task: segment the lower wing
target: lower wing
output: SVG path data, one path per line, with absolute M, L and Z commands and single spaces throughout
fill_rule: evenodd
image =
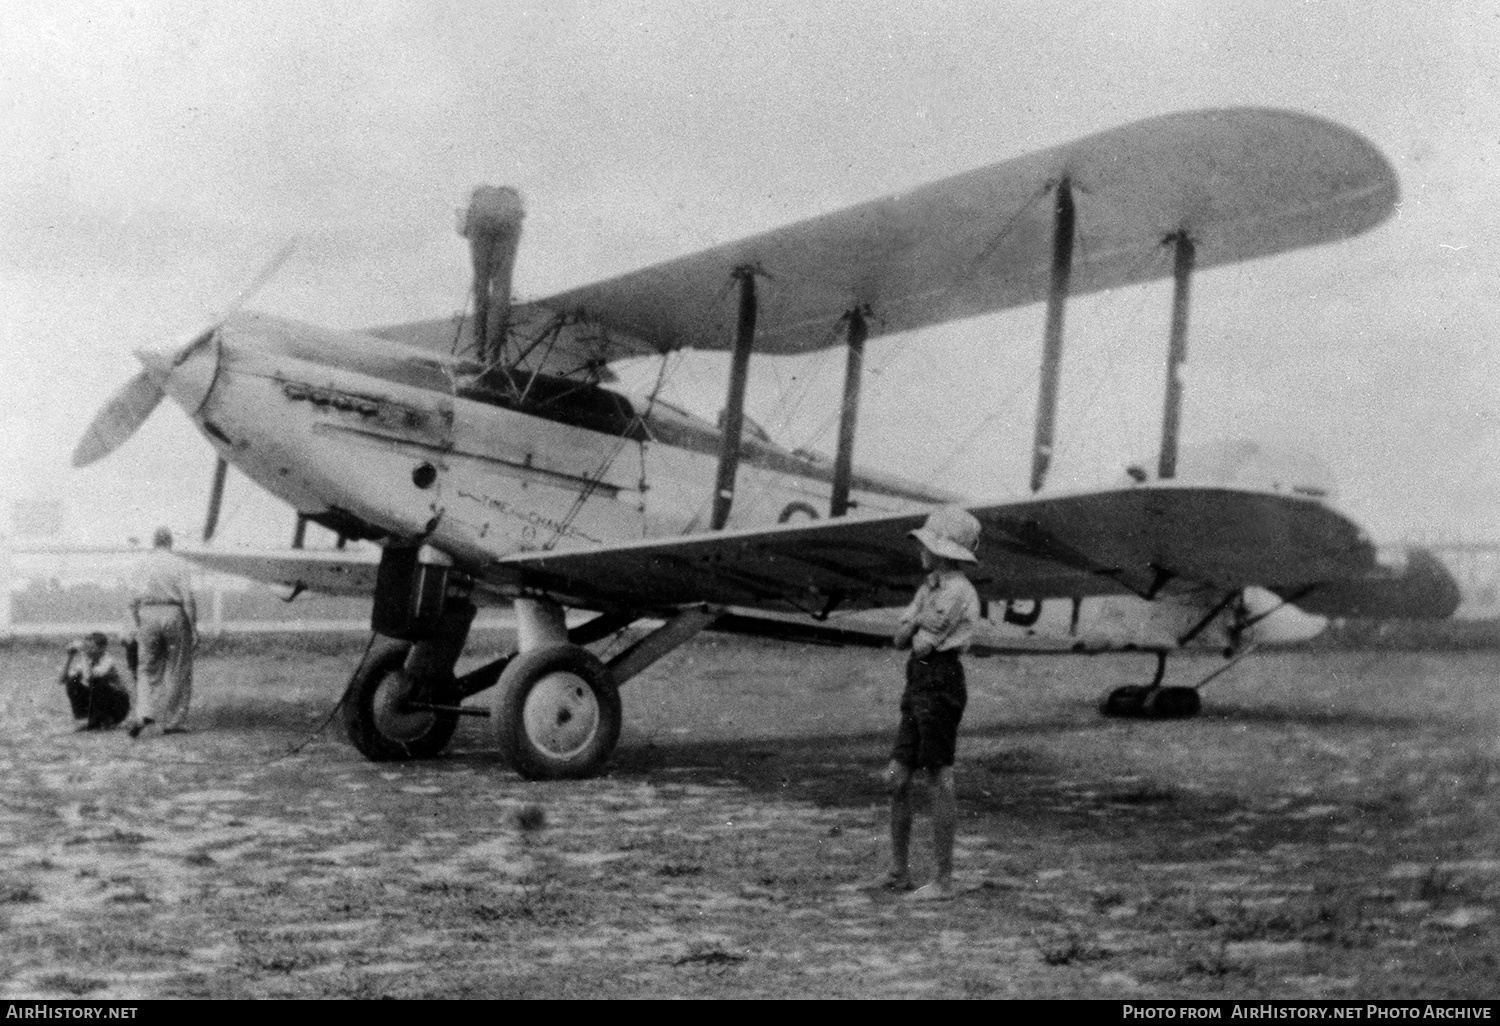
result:
M 1263 587 L 1313 613 L 1329 616 L 1445 617 L 1458 606 L 1458 589 L 1440 562 L 1418 549 L 1397 560 L 1385 559 L 1350 519 L 1313 498 L 1259 490 L 1160 483 L 973 507 L 983 527 L 978 563 L 965 569 L 983 598 L 994 601 L 1132 594 L 1146 599 L 1208 588 L 1225 594 L 1252 585 Z M 697 603 L 711 603 L 763 621 L 746 629 L 787 634 L 793 621 L 834 642 L 845 632 L 826 622 L 831 613 L 903 605 L 923 575 L 916 546 L 907 535 L 925 519 L 920 513 L 700 534 L 555 551 L 517 553 L 480 564 L 456 560 L 496 598 L 543 597 L 577 608 L 627 611 L 647 616 Z M 302 590 L 348 595 L 371 595 L 380 556 L 372 552 L 227 552 L 203 550 L 182 555 L 208 568 Z

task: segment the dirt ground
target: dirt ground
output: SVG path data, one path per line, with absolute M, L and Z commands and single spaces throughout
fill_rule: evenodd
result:
M 684 648 L 624 689 L 627 728 L 610 774 L 584 783 L 530 784 L 497 763 L 482 720 L 466 720 L 449 754 L 427 763 L 369 764 L 325 721 L 361 646 L 265 640 L 204 655 L 190 733 L 132 741 L 121 733 L 73 734 L 53 646 L 0 650 L 0 997 L 1352 997 L 1496 997 L 1500 923 L 1500 653 L 1307 652 L 1253 657 L 1209 685 L 1204 716 L 1178 724 L 1102 721 L 1092 704 L 1105 687 L 1146 676 L 1149 657 L 971 660 L 971 702 L 960 747 L 959 899 L 920 907 L 870 888 L 884 865 L 886 804 L 880 782 L 899 692 L 899 656 L 709 639 Z M 1201 658 L 1177 663 L 1172 676 L 1185 682 L 1220 665 Z M 920 819 L 916 850 L 926 857 L 926 819 Z

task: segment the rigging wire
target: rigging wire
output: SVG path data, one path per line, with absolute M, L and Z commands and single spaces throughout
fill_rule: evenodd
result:
M 1119 364 L 1123 356 L 1122 334 L 1116 333 L 1110 337 L 1114 339 L 1114 344 L 1107 349 L 1103 371 L 1094 381 L 1092 388 L 1084 395 L 1085 407 L 1090 412 L 1082 419 L 1081 426 L 1086 427 L 1097 423 L 1098 399 L 1105 386 L 1113 379 L 1115 367 Z M 1055 462 L 1062 462 L 1063 458 L 1078 451 L 1079 440 L 1086 432 L 1075 432 L 1060 444 L 1055 443 L 1054 456 Z M 1129 268 L 1131 277 L 1147 264 L 1159 258 L 1160 247 L 1154 247 L 1143 252 L 1139 259 Z M 1107 290 L 1100 295 L 1101 304 L 1114 308 L 1118 312 L 1124 305 L 1119 288 Z M 1140 317 L 1148 299 L 1140 290 L 1136 290 L 1133 311 L 1127 320 L 1133 322 Z
M 566 534 L 586 503 L 596 490 L 630 440 L 631 432 L 637 428 L 644 428 L 654 408 L 668 374 L 669 354 L 664 352 L 656 380 L 643 409 L 635 410 L 631 420 L 616 440 L 614 445 L 601 461 L 595 473 L 587 476 L 584 488 L 579 491 L 568 511 L 554 529 L 552 537 L 542 546 L 542 551 L 551 551 Z
M 780 402 L 781 419 L 777 426 L 777 436 L 785 436 L 789 431 L 793 421 L 812 394 L 817 384 L 822 378 L 831 359 L 837 337 L 844 329 L 842 319 L 825 336 L 815 348 L 812 354 L 811 365 L 805 369 L 799 378 L 794 376 L 797 392 L 793 397 L 791 386 L 783 386 Z M 773 368 L 773 375 L 779 380 L 779 376 Z
M 1003 401 L 972 429 L 941 463 L 936 466 L 923 480 L 923 485 L 928 486 L 972 446 L 979 436 L 1003 414 L 1012 408 L 1022 389 L 1035 386 L 1040 369 L 1033 371 L 1013 387 Z M 1113 376 L 1113 370 L 1123 354 L 1120 345 L 1116 344 L 1109 349 L 1103 372 L 1095 381 L 1085 400 L 1090 410 L 1098 410 L 1097 400 L 1104 386 Z M 1159 249 L 1154 247 L 1143 252 L 1131 269 L 1131 273 L 1159 258 Z M 1102 293 L 1101 298 L 1105 304 L 1115 304 L 1119 293 L 1118 289 L 1109 289 Z M 1078 444 L 1076 440 L 1058 445 L 1056 455 L 1062 457 Z M 1080 263 L 1088 239 L 1080 237 L 1079 242 Z M 1146 301 L 1143 297 L 1137 300 L 1136 310 L 1140 309 Z M 1004 494 L 1015 494 L 1016 489 L 1007 487 Z
M 983 265 L 990 260 L 1001 246 L 1039 202 L 1054 190 L 1057 182 L 1047 182 L 1038 188 L 1011 216 L 996 232 L 986 244 L 968 263 L 965 270 L 943 289 L 946 295 L 951 295 L 977 278 Z M 885 357 L 868 371 L 869 376 L 879 378 L 887 368 L 910 352 L 917 331 L 902 332 L 888 348 Z M 804 447 L 811 448 L 820 443 L 839 421 L 841 412 L 836 410 L 828 414 L 804 443 Z
M 977 424 L 949 454 L 926 475 L 921 482 L 924 488 L 932 486 L 938 477 L 948 469 L 960 456 L 964 454 L 979 436 L 1003 415 L 1010 412 L 1014 407 L 1015 401 L 1024 388 L 1028 390 L 1035 385 L 1039 370 L 1016 382 L 1003 400 L 993 406 L 990 413 Z M 1004 494 L 1009 495 L 1015 494 L 1015 488 L 1002 486 Z

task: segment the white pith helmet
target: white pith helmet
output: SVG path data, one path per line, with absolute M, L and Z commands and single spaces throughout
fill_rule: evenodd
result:
M 979 562 L 974 554 L 981 534 L 981 523 L 962 506 L 951 505 L 938 508 L 929 515 L 923 527 L 908 532 L 927 549 L 935 555 L 962 562 Z

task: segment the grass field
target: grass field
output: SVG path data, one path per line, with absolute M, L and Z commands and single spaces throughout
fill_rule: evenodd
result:
M 960 758 L 959 900 L 917 908 L 869 887 L 884 864 L 885 806 L 880 781 L 899 695 L 897 655 L 707 639 L 686 647 L 625 687 L 626 730 L 611 772 L 599 781 L 529 784 L 496 762 L 483 721 L 465 721 L 449 754 L 427 763 L 368 764 L 326 722 L 360 647 L 350 641 L 237 641 L 201 659 L 191 733 L 171 738 L 73 734 L 50 647 L 0 650 L 0 997 L 470 996 L 1187 997 L 1493 997 L 1500 992 L 1495 914 L 1500 905 L 1500 651 L 1310 651 L 1253 657 L 1208 686 L 1203 717 L 1183 723 L 1106 722 L 1092 708 L 1106 687 L 1148 675 L 1149 657 L 974 659 Z M 1184 683 L 1220 666 L 1216 659 L 1181 659 L 1171 676 Z

